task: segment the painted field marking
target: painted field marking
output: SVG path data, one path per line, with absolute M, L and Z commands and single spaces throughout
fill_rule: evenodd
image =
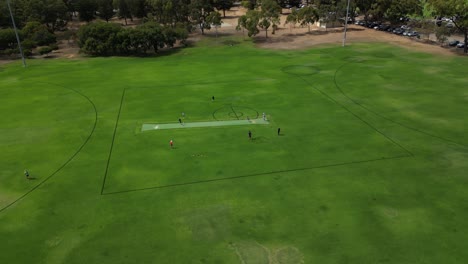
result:
M 142 125 L 141 131 L 155 130 L 170 129 L 183 129 L 187 128 L 206 127 L 234 126 L 237 125 L 265 125 L 269 124 L 269 122 L 260 118 L 256 119 L 246 120 L 237 120 L 217 121 L 199 122 L 177 123 L 158 124 L 150 123 Z

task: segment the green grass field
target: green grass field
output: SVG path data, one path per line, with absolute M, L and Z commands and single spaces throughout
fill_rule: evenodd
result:
M 256 49 L 250 42 L 232 39 L 237 45 L 224 45 L 222 41 L 205 40 L 192 47 L 154 58 L 93 58 L 78 60 L 30 60 L 26 69 L 15 63 L 0 67 L 0 227 L 1 263 L 332 263 L 465 263 L 467 259 L 468 177 L 468 61 L 462 57 L 444 57 L 414 52 L 384 44 L 354 44 L 347 47 L 329 46 L 299 51 L 277 51 Z M 214 126 L 142 130 L 143 124 L 177 124 L 180 117 L 187 125 L 199 122 L 217 122 Z M 262 124 L 217 125 L 232 121 L 262 118 L 265 112 L 269 121 Z M 27 180 L 22 172 L 29 169 L 32 179 Z

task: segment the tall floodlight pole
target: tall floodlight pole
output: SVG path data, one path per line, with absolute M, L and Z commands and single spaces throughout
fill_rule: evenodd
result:
M 349 12 L 350 0 L 348 0 L 347 5 L 346 14 L 344 30 L 343 43 L 342 45 L 344 48 L 346 41 L 347 26 L 349 17 Z
M 20 54 L 22 58 L 23 67 L 26 67 L 26 63 L 23 52 L 21 45 L 20 39 L 18 33 L 15 22 L 11 8 L 10 1 L 11 0 L 7 0 L 7 3 L 9 11 L 11 18 L 15 33 L 19 49 L 20 53 Z

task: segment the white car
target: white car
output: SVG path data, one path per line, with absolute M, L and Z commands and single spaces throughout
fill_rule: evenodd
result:
M 464 48 L 465 47 L 465 43 L 463 42 L 461 42 L 457 44 L 457 48 Z

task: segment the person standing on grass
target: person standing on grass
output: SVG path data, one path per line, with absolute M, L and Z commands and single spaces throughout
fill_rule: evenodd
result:
M 182 112 L 182 118 L 185 118 L 185 112 Z
M 266 120 L 266 115 L 263 111 L 263 120 Z
M 170 143 L 171 150 L 173 147 L 173 140 L 171 138 Z
M 178 119 L 180 124 L 182 125 L 182 121 L 180 117 L 179 119 Z
M 24 174 L 27 179 L 31 179 L 28 177 L 30 176 L 28 170 L 24 170 Z
M 280 128 L 278 128 L 277 131 L 278 137 L 280 134 Z
M 212 101 L 216 100 L 215 99 L 214 95 L 213 97 L 212 95 Z
M 249 140 L 253 139 L 252 138 L 252 132 L 249 130 L 248 132 Z

